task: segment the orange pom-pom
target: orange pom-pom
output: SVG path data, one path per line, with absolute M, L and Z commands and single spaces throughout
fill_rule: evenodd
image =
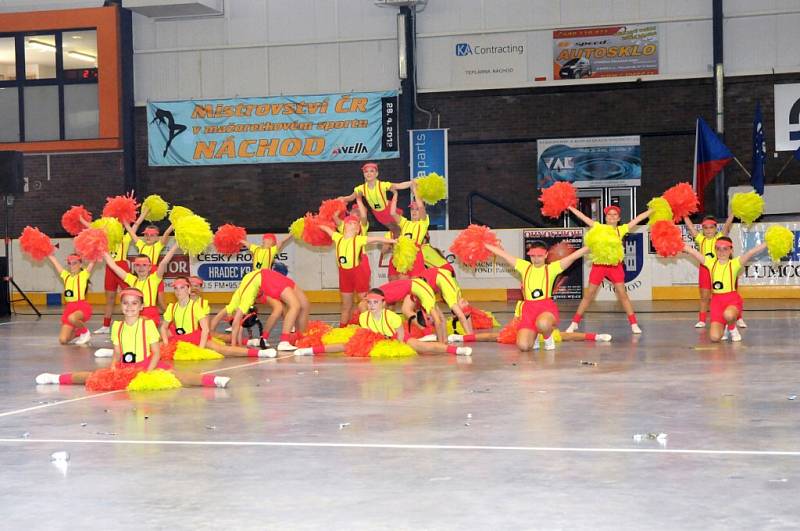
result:
M 683 251 L 684 245 L 681 231 L 672 221 L 662 220 L 653 224 L 650 230 L 651 234 L 651 240 L 658 255 L 664 257 L 671 257 L 676 255 Z
M 138 205 L 132 196 L 117 196 L 107 198 L 107 202 L 102 213 L 102 217 L 112 217 L 116 218 L 122 223 L 133 223 L 137 218 L 137 211 Z
M 105 368 L 93 372 L 86 380 L 85 385 L 86 389 L 90 391 L 111 391 L 125 389 L 130 382 L 142 370 L 134 368 L 119 368 L 115 369 Z
M 295 341 L 294 345 L 300 348 L 311 347 L 323 345 L 322 336 L 332 329 L 330 325 L 321 321 L 310 321 L 305 332 Z
M 108 238 L 106 232 L 100 229 L 87 228 L 74 238 L 74 244 L 76 251 L 85 259 L 91 261 L 102 261 L 104 258 L 104 253 L 108 251 Z
M 494 327 L 494 319 L 488 315 L 483 311 L 478 308 L 472 306 L 468 306 L 462 309 L 466 315 L 470 315 L 472 323 L 474 329 L 490 329 Z
M 379 341 L 385 339 L 383 335 L 374 332 L 368 329 L 360 328 L 345 345 L 345 355 L 353 357 L 369 357 L 371 349 Z
M 516 344 L 517 333 L 518 333 L 521 320 L 517 317 L 514 317 L 510 322 L 501 329 L 498 335 L 497 342 L 504 344 Z
M 571 183 L 565 182 L 558 182 L 543 190 L 539 198 L 543 205 L 541 209 L 542 214 L 547 217 L 556 218 L 560 217 L 567 208 L 577 206 L 577 197 L 575 188 Z
M 666 190 L 662 196 L 669 203 L 673 213 L 673 221 L 680 221 L 683 217 L 688 216 L 697 212 L 699 207 L 697 195 L 690 184 L 686 183 L 680 183 Z
M 473 224 L 461 231 L 450 246 L 450 251 L 464 264 L 469 267 L 475 267 L 478 263 L 491 259 L 493 255 L 490 251 L 486 249 L 485 244 L 490 244 L 496 246 L 501 246 L 500 242 L 496 235 L 487 227 Z
M 20 237 L 20 246 L 23 252 L 30 256 L 34 261 L 40 261 L 49 256 L 54 252 L 54 246 L 49 237 L 37 228 L 26 226 L 23 231 Z
M 319 209 L 319 218 L 327 222 L 332 222 L 335 214 L 341 219 L 346 209 L 346 204 L 344 201 L 336 199 L 323 200 Z
M 165 360 L 170 361 L 174 360 L 175 353 L 177 349 L 177 345 L 178 341 L 176 338 L 171 338 L 166 346 L 162 344 L 160 348 L 160 360 Z
M 310 245 L 315 246 L 322 246 L 324 247 L 332 245 L 332 241 L 329 235 L 318 228 L 322 225 L 328 226 L 331 230 L 335 228 L 333 222 L 322 220 L 318 215 L 306 214 L 304 221 L 303 240 Z
M 213 243 L 216 249 L 223 254 L 232 254 L 238 252 L 241 248 L 241 241 L 246 240 L 246 231 L 244 228 L 230 224 L 225 224 L 220 226 L 214 235 Z
M 92 220 L 92 213 L 87 210 L 82 204 L 77 206 L 73 206 L 62 215 L 61 223 L 66 232 L 73 236 L 80 234 L 86 227 L 80 220 L 83 219 L 90 223 Z

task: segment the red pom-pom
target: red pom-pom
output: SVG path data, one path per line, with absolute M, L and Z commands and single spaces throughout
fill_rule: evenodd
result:
M 464 264 L 469 267 L 474 267 L 480 262 L 486 261 L 492 258 L 493 254 L 485 248 L 484 244 L 490 244 L 496 246 L 501 246 L 500 242 L 496 235 L 487 227 L 473 224 L 461 231 L 450 246 L 450 251 Z
M 323 200 L 319 209 L 319 218 L 328 222 L 332 222 L 335 214 L 341 220 L 346 210 L 346 204 L 344 201 L 336 199 Z
M 662 196 L 669 203 L 673 213 L 673 218 L 676 222 L 680 221 L 683 217 L 688 216 L 697 212 L 699 207 L 697 195 L 690 184 L 686 183 L 680 183 L 666 190 Z
M 684 243 L 681 230 L 672 222 L 667 220 L 662 220 L 653 224 L 650 230 L 651 234 L 651 240 L 658 255 L 664 257 L 671 257 L 676 255 L 683 251 Z
M 224 224 L 218 228 L 214 236 L 213 242 L 216 249 L 223 254 L 233 254 L 238 252 L 241 248 L 241 242 L 246 239 L 246 231 L 244 228 L 230 224 Z
M 560 217 L 565 210 L 569 207 L 577 207 L 577 197 L 575 188 L 571 183 L 565 182 L 558 182 L 543 190 L 539 198 L 543 205 L 541 209 L 542 214 L 547 217 L 556 218 Z
M 333 222 L 322 220 L 318 215 L 306 214 L 304 221 L 303 240 L 307 243 L 313 246 L 320 246 L 324 247 L 332 245 L 332 241 L 329 235 L 319 228 L 322 224 L 332 229 L 335 229 Z
M 115 369 L 105 368 L 93 372 L 87 379 L 85 383 L 86 389 L 92 391 L 111 391 L 125 389 L 130 382 L 142 370 L 134 368 L 119 368 Z
M 54 252 L 54 246 L 49 237 L 37 228 L 26 226 L 23 231 L 20 237 L 20 246 L 23 252 L 29 255 L 34 261 L 40 261 L 49 256 Z
M 383 335 L 374 332 L 368 329 L 360 328 L 345 345 L 345 355 L 353 357 L 369 357 L 374 344 L 381 340 L 385 339 Z
M 85 209 L 83 205 L 76 206 L 73 206 L 62 215 L 61 223 L 66 232 L 73 236 L 77 236 L 87 227 L 79 220 L 83 219 L 90 223 L 92 220 L 92 213 Z
M 474 329 L 490 329 L 494 327 L 494 322 L 492 318 L 483 311 L 478 308 L 472 306 L 468 306 L 462 309 L 466 315 L 470 315 L 472 323 Z
M 322 336 L 332 329 L 330 325 L 321 321 L 310 321 L 305 332 L 295 341 L 294 345 L 299 348 L 311 347 L 323 345 Z
M 117 196 L 107 198 L 107 202 L 102 213 L 102 217 L 112 217 L 116 218 L 122 223 L 133 223 L 137 218 L 137 211 L 138 205 L 132 196 Z
M 103 261 L 105 252 L 108 252 L 108 241 L 107 234 L 101 229 L 97 229 L 87 228 L 74 238 L 74 246 L 77 252 L 85 259 L 91 261 Z
M 515 317 L 505 326 L 501 329 L 498 335 L 497 342 L 504 344 L 516 344 L 517 332 L 518 334 L 521 318 Z

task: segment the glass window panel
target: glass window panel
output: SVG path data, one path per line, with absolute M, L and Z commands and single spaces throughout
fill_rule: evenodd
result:
M 52 79 L 56 77 L 56 54 L 55 35 L 35 35 L 24 37 L 25 46 L 26 74 L 26 79 Z
M 34 86 L 24 88 L 24 103 L 25 141 L 59 140 L 59 109 L 58 86 Z
M 14 37 L 4 37 L 0 39 L 0 81 L 16 80 L 16 68 L 15 45 L 15 41 Z
M 77 139 L 98 138 L 99 131 L 98 84 L 93 84 L 64 85 L 65 139 Z
M 0 127 L 0 142 L 19 142 L 19 124 L 18 89 L 15 87 L 7 87 L 5 88 L 0 88 L 0 115 L 2 118 L 2 127 Z
M 62 39 L 63 65 L 64 70 L 80 70 L 97 67 L 97 39 L 95 30 L 89 30 L 85 31 L 79 31 L 63 32 Z

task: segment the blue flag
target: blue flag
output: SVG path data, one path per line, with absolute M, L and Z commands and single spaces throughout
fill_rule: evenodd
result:
M 793 155 L 796 160 L 800 161 L 800 147 L 798 147 L 798 148 L 794 153 Z
M 762 113 L 759 101 L 757 103 L 753 125 L 753 131 L 752 136 L 753 140 L 751 184 L 758 194 L 763 195 L 764 191 L 764 178 L 765 180 L 764 170 L 766 157 Z

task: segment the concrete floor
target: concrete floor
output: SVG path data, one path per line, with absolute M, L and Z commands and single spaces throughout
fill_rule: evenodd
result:
M 0 511 L 3 529 L 150 529 L 154 528 L 305 529 L 793 529 L 800 527 L 800 400 L 788 398 L 800 394 L 797 301 L 748 301 L 743 343 L 710 345 L 694 328 L 694 302 L 639 305 L 643 337 L 632 339 L 623 314 L 595 312 L 587 315 L 584 328 L 615 334 L 612 344 L 565 343 L 554 352 L 523 354 L 508 346 L 478 343 L 471 360 L 452 356 L 425 356 L 399 362 L 331 357 L 182 364 L 197 370 L 222 372 L 233 379 L 227 390 L 190 389 L 128 396 L 126 392 L 89 395 L 83 387 L 36 386 L 32 379 L 42 371 L 86 370 L 107 364 L 94 361 L 89 349 L 56 345 L 57 317 L 16 317 L 0 325 Z M 69 451 L 69 465 L 59 468 L 50 461 L 51 452 Z M 636 443 L 634 433 L 667 433 L 665 444 L 646 438 Z M 484 305 L 501 313 L 510 305 Z

